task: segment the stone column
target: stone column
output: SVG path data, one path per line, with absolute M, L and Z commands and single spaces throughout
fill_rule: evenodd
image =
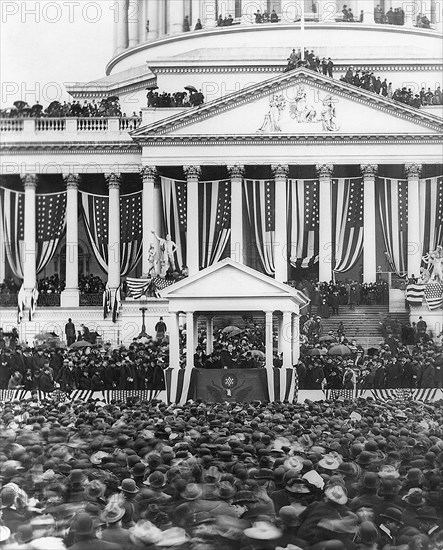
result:
M 147 34 L 146 28 L 147 14 L 147 0 L 137 0 L 138 4 L 138 35 L 139 43 L 144 43 L 147 38 L 146 34 Z
M 120 53 L 125 50 L 128 46 L 128 17 L 127 0 L 117 0 L 116 5 L 115 3 L 116 8 L 115 15 L 116 23 L 118 27 L 117 33 L 117 37 L 116 54 Z
M 282 341 L 281 350 L 283 353 L 283 369 L 292 368 L 292 326 L 291 319 L 292 313 L 289 311 L 283 311 L 282 334 Z
M 287 195 L 286 190 L 287 176 L 290 168 L 286 165 L 273 165 L 271 168 L 274 175 L 275 185 L 275 239 L 274 254 L 275 280 L 279 282 L 287 282 L 287 268 L 288 264 L 287 257 L 287 221 L 286 217 L 287 207 Z
M 22 252 L 23 270 L 24 278 L 23 283 L 27 298 L 36 285 L 36 197 L 37 175 L 33 174 L 26 174 L 22 179 L 25 191 L 24 204 L 24 240 Z
M 408 183 L 408 254 L 407 267 L 408 277 L 414 276 L 419 278 L 422 255 L 422 245 L 420 241 L 420 211 L 419 207 L 420 201 L 420 193 L 419 180 L 422 166 L 420 164 L 405 164 L 405 171 L 407 175 Z
M 193 357 L 195 352 L 195 331 L 194 316 L 194 312 L 186 312 L 186 369 L 191 371 L 194 367 L 194 361 Z
M 155 166 L 144 166 L 141 171 L 141 175 L 143 184 L 143 245 L 142 268 L 143 275 L 149 273 L 148 252 L 149 246 L 153 241 L 153 237 L 151 231 L 154 230 L 158 236 L 161 232 L 160 225 L 160 213 L 158 201 L 159 188 L 156 184 L 157 170 Z
M 244 166 L 238 165 L 227 166 L 231 181 L 231 227 L 230 246 L 231 248 L 230 257 L 237 262 L 242 264 L 244 263 L 243 246 L 243 186 Z
M 170 8 L 168 11 L 168 20 L 169 34 L 178 34 L 183 32 L 184 10 L 184 0 L 172 0 L 174 1 L 169 3 Z
M 422 11 L 418 4 L 421 4 L 421 1 L 417 3 L 416 0 L 407 0 L 403 2 L 401 7 L 403 8 L 405 16 L 404 17 L 404 26 L 408 28 L 412 28 L 416 26 L 417 18 L 418 14 Z
M 331 189 L 333 166 L 332 164 L 318 164 L 316 167 L 319 179 L 319 282 L 329 282 L 332 278 L 332 229 L 331 206 Z
M 274 401 L 274 389 L 273 366 L 273 311 L 266 311 L 265 314 L 265 367 L 267 372 L 267 376 L 269 396 L 270 401 Z
M 149 29 L 146 34 L 147 40 L 156 40 L 159 35 L 159 9 L 158 0 L 147 0 L 146 19 L 145 24 L 145 28 L 148 20 L 149 22 Z
M 374 10 L 375 6 L 374 0 L 366 0 L 361 3 L 361 8 L 363 11 L 363 23 L 367 25 L 371 25 L 375 24 L 374 14 Z M 358 13 L 354 13 L 354 18 L 355 16 L 358 20 L 359 19 L 360 13 L 359 11 Z
M 179 320 L 177 312 L 172 312 L 170 315 L 168 326 L 169 324 L 169 366 L 177 371 L 179 369 L 180 357 L 180 351 L 179 346 L 180 342 L 179 333 Z
M 193 30 L 194 29 L 198 19 L 202 20 L 201 19 L 201 5 L 200 0 L 191 0 L 191 12 L 190 16 L 191 30 Z M 184 14 L 187 15 L 189 14 Z
M 67 188 L 66 211 L 66 285 L 65 289 L 61 294 L 61 307 L 79 307 L 78 270 L 78 187 L 81 177 L 77 174 L 69 174 L 64 179 Z
M 212 28 L 216 27 L 217 11 L 217 0 L 203 0 L 202 5 L 202 22 L 204 28 Z
M 108 227 L 108 283 L 111 291 L 115 291 L 120 284 L 120 193 L 121 175 L 112 173 L 105 175 L 109 190 L 109 204 Z
M 130 48 L 138 45 L 139 41 L 139 29 L 140 13 L 138 0 L 128 0 L 128 47 Z
M 213 351 L 213 333 L 214 327 L 213 320 L 213 316 L 207 316 L 206 319 L 206 354 L 208 355 L 212 353 Z
M 363 225 L 364 229 L 363 234 L 364 239 L 363 256 L 363 283 L 372 283 L 376 282 L 376 216 L 375 193 L 375 179 L 378 168 L 377 165 L 367 164 L 360 167 L 363 174 L 364 186 L 364 202 Z
M 0 285 L 4 281 L 6 274 L 6 244 L 4 231 L 4 227 L 2 222 L 2 218 L 0 215 Z
M 299 333 L 299 315 L 295 313 L 292 316 L 292 335 L 291 333 L 292 339 L 292 365 L 296 365 L 298 362 L 300 354 Z
M 187 208 L 186 257 L 186 261 L 190 276 L 199 272 L 199 223 L 198 200 L 198 189 L 199 179 L 201 175 L 201 168 L 198 166 L 185 166 L 184 170 L 187 180 Z

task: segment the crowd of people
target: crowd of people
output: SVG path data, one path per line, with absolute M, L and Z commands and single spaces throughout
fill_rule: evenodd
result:
M 304 54 L 302 59 L 301 51 L 293 49 L 287 60 L 287 65 L 284 72 L 287 72 L 301 67 L 305 67 L 333 78 L 333 68 L 334 64 L 331 58 L 326 59 L 325 57 L 321 58 L 315 54 L 313 50 L 304 49 Z
M 170 548 L 181 550 L 400 550 L 441 550 L 443 543 L 443 417 L 440 403 L 430 404 L 392 400 L 382 405 L 370 399 L 296 403 L 218 403 L 189 402 L 182 406 L 138 400 L 135 396 L 126 402 L 26 400 L 1 403 L 1 480 L 0 548 L 12 549 L 132 550 Z
M 155 90 L 149 90 L 147 97 L 147 106 L 150 107 L 162 108 L 169 107 L 193 107 L 201 105 L 204 103 L 204 96 L 201 91 L 191 87 L 188 91 L 179 91 L 171 93 L 169 92 L 159 92 Z
M 24 101 L 15 101 L 13 107 L 0 110 L 0 118 L 40 118 L 44 117 L 57 118 L 61 118 L 74 117 L 78 118 L 99 117 L 126 117 L 126 113 L 122 113 L 118 97 L 112 96 L 103 99 L 98 102 L 94 99 L 90 100 L 86 100 L 82 103 L 79 101 L 65 102 L 53 101 L 45 108 L 37 101 L 34 105 L 30 106 Z M 134 113 L 133 116 L 139 116 Z

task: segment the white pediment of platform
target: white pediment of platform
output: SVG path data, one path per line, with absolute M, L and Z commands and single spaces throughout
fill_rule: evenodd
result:
M 167 299 L 171 302 L 182 299 L 191 298 L 198 302 L 209 298 L 214 299 L 220 299 L 224 309 L 229 309 L 229 298 L 234 300 L 244 298 L 259 300 L 266 296 L 276 298 L 289 299 L 302 308 L 308 301 L 305 295 L 296 289 L 281 283 L 253 269 L 238 263 L 231 259 L 227 258 L 167 288 L 161 292 L 162 297 Z
M 134 140 L 143 143 L 158 139 L 207 136 L 253 136 L 279 139 L 283 136 L 310 135 L 327 136 L 331 138 L 347 135 L 430 135 L 440 134 L 443 128 L 443 120 L 438 117 L 367 91 L 305 69 L 298 69 L 267 80 L 198 107 L 187 109 L 177 114 L 140 128 L 131 134 Z

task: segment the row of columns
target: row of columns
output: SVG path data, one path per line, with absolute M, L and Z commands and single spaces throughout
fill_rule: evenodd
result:
M 273 323 L 275 314 L 278 322 L 278 353 L 282 353 L 283 369 L 288 369 L 298 362 L 300 352 L 299 347 L 298 327 L 299 319 L 298 315 L 291 311 L 276 312 L 270 311 L 265 311 L 265 364 L 268 371 L 273 369 L 273 354 L 274 344 Z M 176 312 L 171 313 L 169 324 L 170 328 L 170 365 L 174 368 L 178 368 L 180 363 L 180 340 L 179 335 L 180 317 L 184 314 L 186 325 L 186 369 L 191 370 L 194 366 L 194 355 L 198 342 L 197 322 L 200 315 L 194 311 Z M 204 315 L 206 323 L 206 353 L 210 355 L 213 351 L 213 315 Z
M 67 213 L 66 256 L 69 267 L 66 271 L 66 288 L 62 295 L 62 307 L 73 307 L 78 306 L 78 188 L 80 176 L 76 174 L 69 174 L 64 177 L 67 190 Z M 331 190 L 334 166 L 330 164 L 317 164 L 316 168 L 319 179 L 319 281 L 329 281 L 332 277 L 331 250 L 332 237 Z M 364 224 L 363 281 L 367 283 L 376 282 L 376 207 L 375 182 L 378 166 L 374 164 L 361 165 L 364 183 Z M 287 238 L 286 217 L 287 207 L 286 184 L 289 171 L 289 166 L 280 164 L 271 166 L 275 181 L 275 202 L 279 215 L 275 215 L 275 234 L 274 251 L 275 279 L 280 282 L 287 281 Z M 36 219 L 35 214 L 37 175 L 27 174 L 22 179 L 25 191 L 25 210 L 24 229 L 25 247 L 23 256 L 24 288 L 29 294 L 36 285 Z M 120 194 L 121 176 L 117 174 L 105 174 L 109 190 L 109 213 L 108 242 L 108 283 L 111 291 L 117 289 L 120 283 Z M 408 163 L 405 167 L 408 183 L 408 276 L 419 274 L 421 261 L 419 210 L 420 195 L 419 180 L 422 165 Z M 191 276 L 199 271 L 199 231 L 198 186 L 201 175 L 201 166 L 184 166 L 187 183 L 187 241 L 189 245 L 186 252 L 188 270 Z M 141 171 L 143 186 L 143 232 L 144 252 L 152 240 L 151 230 L 161 234 L 161 190 L 157 183 L 158 175 L 155 166 L 146 166 Z M 240 263 L 244 263 L 243 207 L 242 185 L 244 176 L 244 166 L 236 164 L 228 167 L 231 183 L 231 258 Z M 143 253 L 142 270 L 146 274 L 149 270 L 148 254 Z

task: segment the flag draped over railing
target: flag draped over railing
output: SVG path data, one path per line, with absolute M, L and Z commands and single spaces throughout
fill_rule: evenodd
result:
M 251 231 L 259 256 L 262 265 L 266 274 L 272 277 L 275 273 L 274 256 L 275 232 L 275 184 L 274 180 L 245 180 L 244 185 L 245 205 Z
M 142 191 L 120 197 L 120 273 L 123 278 L 139 263 L 141 257 L 143 244 L 142 231 Z M 96 195 L 80 191 L 80 198 L 82 213 L 90 243 L 95 257 L 102 269 L 108 273 L 108 241 L 109 209 L 109 197 L 104 195 Z
M 199 185 L 199 231 L 200 253 L 200 266 L 205 268 L 217 262 L 221 259 L 229 241 L 231 230 L 231 205 L 230 194 L 231 184 L 230 180 L 203 181 Z
M 42 194 L 36 194 L 36 274 L 44 270 L 53 257 L 56 250 L 64 233 L 66 224 L 66 192 Z M 6 249 L 6 253 L 11 270 L 16 278 L 23 279 L 23 260 L 22 255 L 24 248 L 24 221 L 25 217 L 24 206 L 24 192 L 14 191 L 0 186 L 0 221 Z
M 296 180 L 290 179 L 288 182 L 287 193 L 288 215 L 287 221 L 288 229 L 288 242 L 289 262 L 295 267 L 307 268 L 318 262 L 319 244 L 319 211 L 318 180 Z
M 392 179 L 377 177 L 376 182 L 376 198 L 379 209 L 383 236 L 386 252 L 395 273 L 400 276 L 404 276 L 407 271 L 407 255 L 408 235 L 407 226 L 408 182 L 405 180 Z
M 443 176 L 426 179 L 420 181 L 420 199 L 419 203 L 420 213 L 420 239 L 423 247 L 422 252 L 423 255 L 436 249 L 438 245 L 443 246 Z
M 334 271 L 341 273 L 346 272 L 355 266 L 361 255 L 363 248 L 363 183 L 361 178 L 342 178 L 332 180 L 331 212 L 332 214 L 332 243 Z
M 186 252 L 187 238 L 186 234 L 187 228 L 187 181 L 175 180 L 161 176 L 161 188 L 163 211 L 163 217 L 165 234 L 169 234 L 172 240 L 177 246 L 177 251 L 175 252 L 176 262 L 179 267 L 186 265 Z M 194 243 L 196 247 L 199 243 Z

